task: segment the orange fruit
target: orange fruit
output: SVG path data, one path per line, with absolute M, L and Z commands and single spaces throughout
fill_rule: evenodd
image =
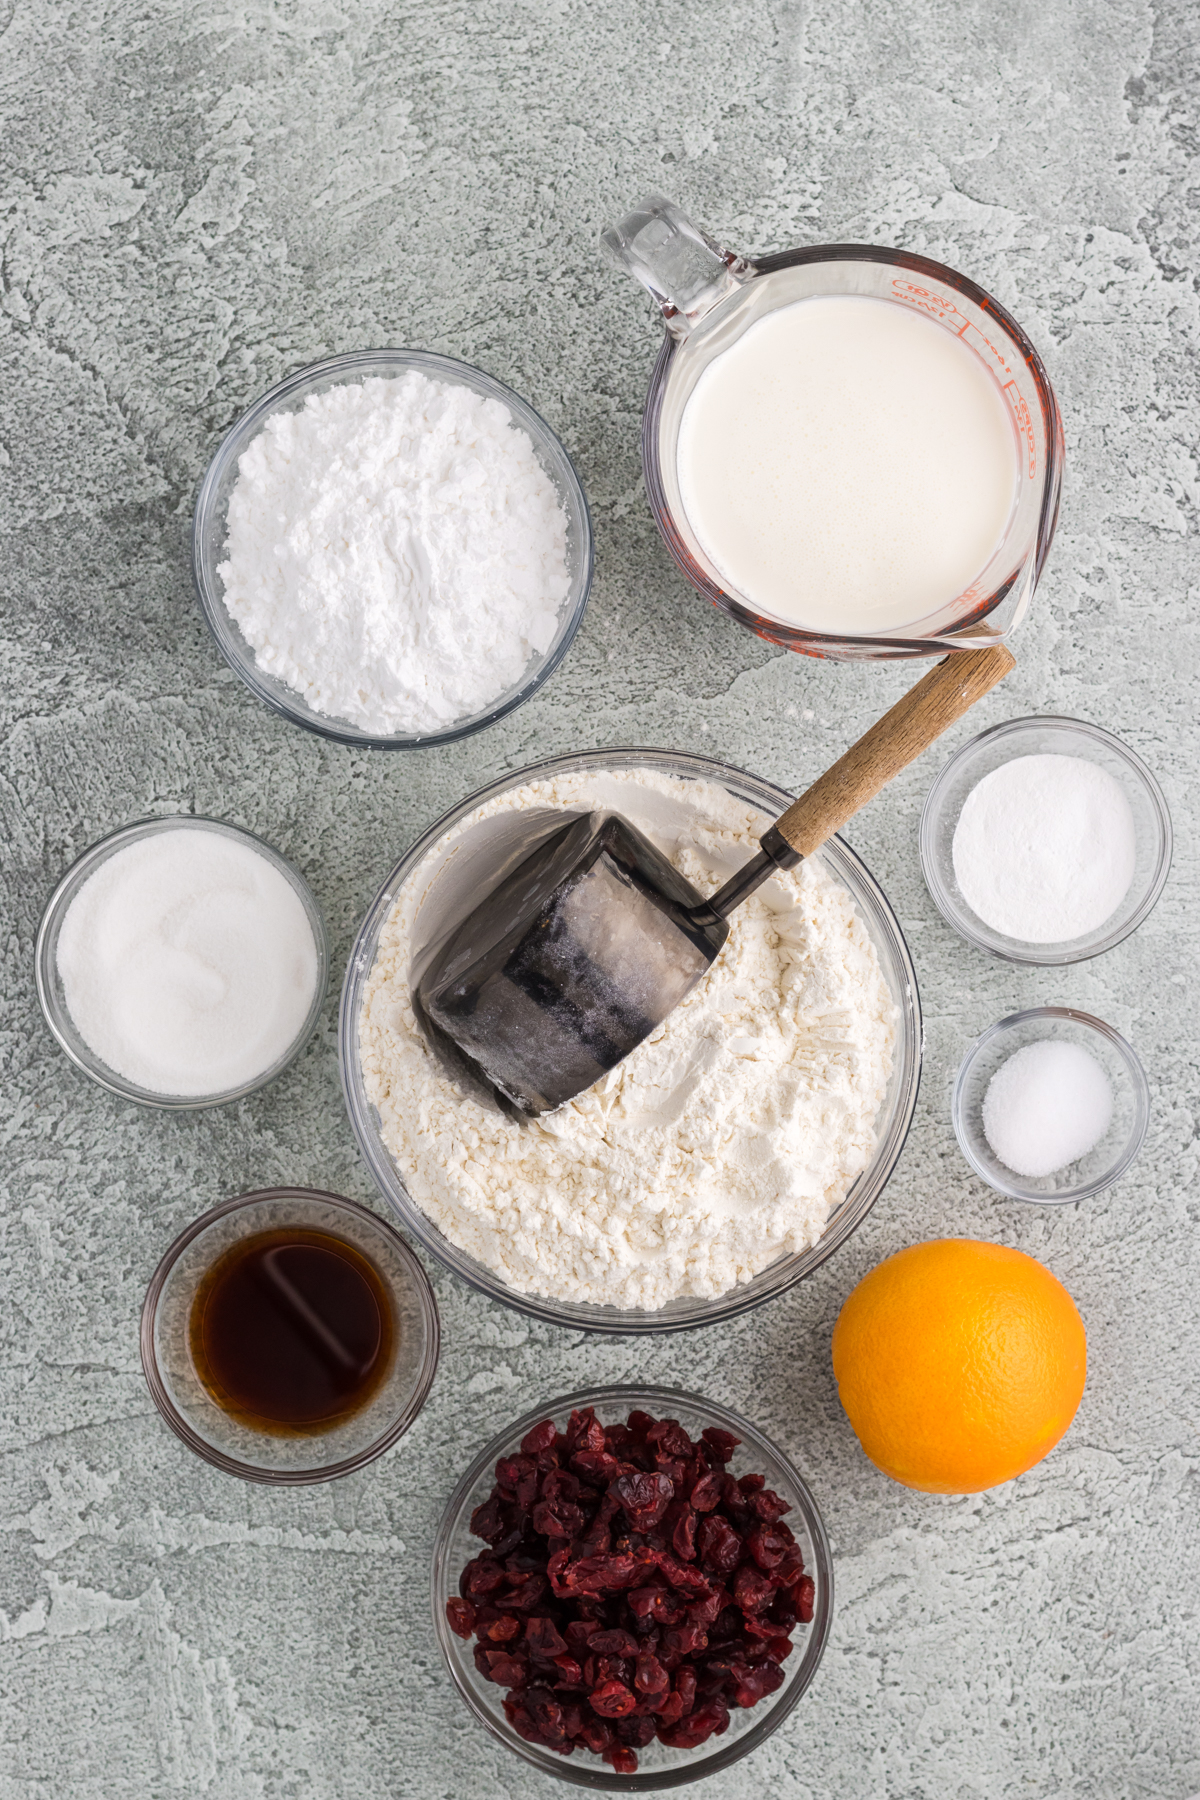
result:
M 1080 1403 L 1086 1376 L 1086 1333 L 1070 1294 L 1046 1268 L 1024 1252 L 991 1243 L 962 1239 L 938 1239 L 908 1247 L 883 1261 L 854 1288 L 842 1308 L 832 1336 L 833 1365 L 841 1402 L 868 1458 L 898 1483 L 928 1492 L 959 1494 L 978 1492 L 1013 1478 L 1041 1460 L 1065 1433 Z

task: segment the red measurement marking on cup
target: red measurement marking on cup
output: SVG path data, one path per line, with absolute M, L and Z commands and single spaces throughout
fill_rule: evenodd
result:
M 1036 443 L 1033 422 L 1027 403 L 1017 388 L 1014 381 L 1010 380 L 1002 385 L 1014 412 L 1019 435 L 1023 438 L 1028 453 L 1028 475 L 1031 480 L 1037 476 L 1037 458 Z
M 921 311 L 942 323 L 986 361 L 994 359 L 995 371 L 1015 416 L 1018 432 L 1027 448 L 1028 479 L 1035 479 L 1037 472 L 1037 449 L 1032 417 L 1028 405 L 1018 389 L 1013 371 L 1003 354 L 978 325 L 964 314 L 954 301 L 943 293 L 897 277 L 891 281 L 896 299 Z

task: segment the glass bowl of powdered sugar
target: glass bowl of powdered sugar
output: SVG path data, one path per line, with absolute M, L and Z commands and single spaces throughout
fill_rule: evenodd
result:
M 1117 945 L 1141 924 L 1157 902 L 1169 873 L 1172 845 L 1171 820 L 1158 782 L 1138 756 L 1111 733 L 1084 721 L 1049 715 L 1010 720 L 977 736 L 956 753 L 940 772 L 929 791 L 920 825 L 920 852 L 926 884 L 942 916 L 966 941 L 999 958 L 1028 965 L 1062 966 L 1091 958 Z
M 453 741 L 490 725 L 531 697 L 559 665 L 582 619 L 593 573 L 592 531 L 584 493 L 563 444 L 536 411 L 502 383 L 456 359 L 409 348 L 346 353 L 303 368 L 259 399 L 231 428 L 215 453 L 196 498 L 192 539 L 194 580 L 206 620 L 225 659 L 255 695 L 291 721 L 337 742 L 399 750 Z
M 661 1333 L 721 1321 L 778 1296 L 829 1258 L 866 1217 L 897 1163 L 913 1113 L 920 1073 L 921 1023 L 915 976 L 903 935 L 885 897 L 857 855 L 838 839 L 737 910 L 728 944 L 707 977 L 653 1036 L 586 1093 L 532 1122 L 505 1117 L 490 1097 L 465 1089 L 431 1054 L 410 1002 L 426 961 L 478 892 L 503 876 L 556 818 L 606 808 L 632 821 L 706 893 L 744 863 L 789 797 L 776 786 L 708 759 L 655 750 L 606 750 L 552 759 L 500 779 L 445 815 L 398 861 L 365 918 L 350 957 L 341 1003 L 339 1046 L 346 1106 L 364 1161 L 405 1229 L 458 1276 L 489 1296 L 564 1327 L 611 1333 Z

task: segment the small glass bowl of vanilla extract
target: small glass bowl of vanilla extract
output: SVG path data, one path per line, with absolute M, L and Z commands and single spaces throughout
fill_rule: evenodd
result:
M 440 1340 L 438 1309 L 425 1271 L 396 1229 L 369 1209 L 342 1196 L 311 1189 L 275 1188 L 232 1198 L 195 1221 L 169 1246 L 149 1285 L 141 1320 L 141 1359 L 154 1404 L 177 1435 L 206 1462 L 249 1481 L 288 1485 L 327 1481 L 363 1467 L 399 1441 L 424 1405 L 436 1371 Z

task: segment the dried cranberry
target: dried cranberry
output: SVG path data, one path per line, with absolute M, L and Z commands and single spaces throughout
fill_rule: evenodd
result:
M 729 1715 L 727 1707 L 721 1701 L 713 1701 L 694 1711 L 674 1725 L 664 1728 L 660 1725 L 658 1734 L 660 1741 L 672 1748 L 683 1749 L 696 1748 L 714 1734 L 720 1734 L 728 1727 Z
M 553 1658 L 565 1652 L 567 1645 L 552 1619 L 543 1615 L 528 1617 L 524 1625 L 524 1639 L 531 1655 L 536 1657 Z
M 687 1616 L 693 1623 L 701 1625 L 707 1629 L 714 1624 L 722 1612 L 730 1603 L 730 1596 L 724 1587 L 718 1584 L 713 1586 L 708 1596 L 691 1601 L 687 1608 Z
M 663 1586 L 632 1589 L 628 1595 L 630 1607 L 637 1617 L 652 1620 L 659 1624 L 670 1625 L 679 1623 L 686 1615 L 685 1604 Z
M 580 1450 L 571 1456 L 571 1467 L 577 1475 L 594 1482 L 601 1483 L 606 1487 L 620 1474 L 621 1464 L 616 1457 L 602 1449 L 598 1451 Z
M 712 1585 L 707 1576 L 699 1569 L 688 1564 L 683 1563 L 666 1551 L 653 1552 L 655 1564 L 673 1587 L 693 1598 L 705 1598 L 712 1592 Z
M 502 1596 L 497 1597 L 496 1604 L 506 1609 L 531 1611 L 541 1603 L 547 1592 L 547 1584 L 544 1576 L 532 1571 L 524 1573 L 511 1573 L 506 1576 L 507 1588 Z
M 447 1620 L 452 1630 L 461 1638 L 469 1639 L 474 1631 L 476 1620 L 476 1608 L 467 1600 L 455 1597 L 447 1601 L 446 1610 Z
M 703 1627 L 690 1623 L 666 1630 L 662 1642 L 662 1649 L 664 1654 L 682 1657 L 691 1656 L 705 1649 L 708 1644 L 708 1633 Z
M 512 1522 L 512 1512 L 509 1504 L 495 1495 L 474 1510 L 471 1517 L 471 1533 L 494 1545 L 510 1531 Z
M 709 1513 L 700 1522 L 697 1541 L 700 1560 L 703 1566 L 717 1575 L 729 1575 L 736 1568 L 742 1554 L 742 1541 L 727 1519 L 717 1513 Z
M 758 1612 L 774 1596 L 773 1584 L 750 1564 L 744 1564 L 738 1570 L 733 1583 L 734 1600 L 744 1613 Z
M 665 1454 L 687 1460 L 693 1453 L 694 1447 L 691 1439 L 676 1419 L 664 1419 L 653 1424 L 645 1434 L 648 1441 L 658 1444 Z
M 585 1717 L 577 1736 L 593 1754 L 601 1755 L 615 1740 L 613 1729 L 602 1719 L 592 1714 Z
M 553 1420 L 544 1420 L 531 1429 L 521 1441 L 521 1450 L 524 1455 L 534 1457 L 555 1445 L 558 1434 Z
M 590 1651 L 596 1654 L 625 1657 L 637 1655 L 638 1645 L 631 1633 L 619 1628 L 599 1631 L 593 1635 L 588 1646 Z
M 478 1635 L 481 1641 L 485 1638 L 491 1643 L 501 1644 L 512 1641 L 522 1633 L 520 1620 L 510 1615 L 501 1614 L 480 1627 Z
M 649 1431 L 657 1422 L 653 1416 L 639 1410 L 632 1410 L 628 1416 L 627 1423 L 629 1431 L 636 1437 L 645 1438 Z
M 647 1532 L 660 1521 L 674 1496 L 674 1484 L 664 1473 L 624 1473 L 613 1481 L 610 1490 L 619 1501 L 634 1530 L 638 1532 Z
M 521 1737 L 536 1744 L 541 1744 L 543 1740 L 542 1733 L 527 1712 L 523 1694 L 510 1692 L 503 1701 L 504 1711 L 510 1723 Z
M 766 1523 L 773 1523 L 792 1510 L 792 1505 L 772 1490 L 764 1488 L 755 1494 L 751 1502 L 751 1508 L 757 1518 Z
M 782 1670 L 775 1661 L 764 1661 L 744 1671 L 737 1671 L 738 1677 L 733 1696 L 739 1706 L 745 1708 L 752 1707 L 760 1700 L 778 1689 L 783 1683 L 785 1678 Z
M 502 1565 L 489 1556 L 484 1555 L 477 1558 L 467 1565 L 460 1582 L 460 1589 L 464 1598 L 481 1599 L 493 1593 L 503 1585 L 507 1575 Z
M 685 1561 L 694 1560 L 696 1553 L 696 1540 L 697 1514 L 688 1506 L 681 1513 L 674 1527 L 671 1540 L 673 1549 L 676 1555 Z
M 487 1662 L 486 1672 L 491 1680 L 499 1685 L 510 1688 L 520 1686 L 527 1677 L 527 1668 L 524 1660 L 503 1650 L 496 1651 L 486 1650 L 485 1654 Z
M 780 1565 L 789 1547 L 779 1532 L 767 1525 L 757 1524 L 748 1533 L 745 1541 L 751 1555 L 761 1570 L 769 1573 Z
M 815 1594 L 815 1584 L 812 1577 L 805 1575 L 793 1590 L 799 1621 L 803 1623 L 810 1623 L 813 1617 Z
M 556 1697 L 549 1689 L 542 1687 L 530 1687 L 525 1694 L 525 1707 L 529 1716 L 547 1736 L 561 1736 L 563 1725 L 563 1709 Z
M 603 1759 L 610 1763 L 617 1774 L 634 1774 L 638 1767 L 638 1759 L 634 1750 L 626 1745 L 614 1744 L 603 1752 Z
M 596 1419 L 594 1409 L 589 1407 L 572 1412 L 565 1435 L 569 1450 L 599 1452 L 604 1451 L 606 1442 L 604 1429 Z
M 657 1657 L 649 1652 L 644 1652 L 638 1656 L 635 1674 L 635 1687 L 644 1694 L 655 1695 L 665 1692 L 670 1686 L 669 1675 Z
M 637 1704 L 636 1695 L 623 1683 L 614 1679 L 601 1682 L 589 1695 L 590 1704 L 597 1714 L 605 1718 L 620 1718 L 633 1711 Z
M 698 1477 L 691 1487 L 688 1498 L 693 1509 L 699 1513 L 710 1513 L 719 1503 L 721 1495 L 721 1478 L 718 1472 L 710 1470 Z
M 742 1441 L 727 1431 L 718 1427 L 709 1427 L 702 1430 L 702 1439 L 718 1462 L 726 1465 L 731 1459 L 734 1451 Z
M 545 1500 L 537 1502 L 532 1511 L 531 1520 L 534 1530 L 549 1538 L 569 1540 L 579 1535 L 585 1523 L 585 1517 L 581 1508 L 566 1500 L 554 1501 Z
M 656 1734 L 656 1721 L 650 1716 L 639 1716 L 635 1714 L 628 1716 L 617 1721 L 614 1729 L 619 1740 L 631 1748 L 638 1749 L 643 1748 L 653 1741 Z

